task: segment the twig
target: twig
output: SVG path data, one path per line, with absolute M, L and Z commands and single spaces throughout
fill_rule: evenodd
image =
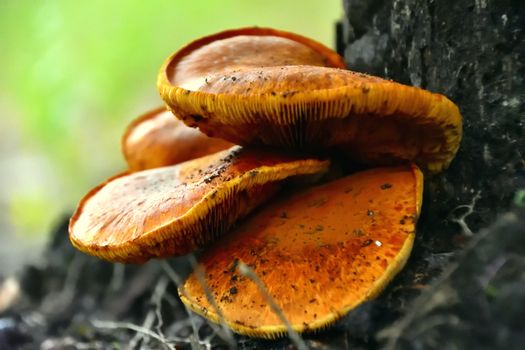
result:
M 204 269 L 202 265 L 198 264 L 194 256 L 195 255 L 190 255 L 189 260 L 193 268 L 198 281 L 203 289 L 209 302 L 219 317 L 219 320 L 222 331 L 216 332 L 220 337 L 227 342 L 229 347 L 233 349 L 237 348 L 236 342 L 231 330 L 226 323 L 222 312 L 218 306 L 205 279 L 205 274 Z
M 448 266 L 443 272 L 434 282 L 431 291 L 422 294 L 411 303 L 412 305 L 409 311 L 402 318 L 392 325 L 379 331 L 377 335 L 378 339 L 386 339 L 386 343 L 383 349 L 391 350 L 396 349 L 401 338 L 404 332 L 412 326 L 417 318 L 423 313 L 445 303 L 450 305 L 452 301 L 450 288 L 446 284 L 447 282 L 460 266 L 461 260 L 448 265 Z M 474 249 L 484 239 L 489 235 L 490 231 L 486 229 L 479 234 L 464 250 L 463 254 Z M 507 214 L 499 221 L 515 222 L 517 219 L 514 214 Z M 444 291 L 446 296 L 441 295 Z M 438 293 L 441 289 L 442 293 Z
M 176 347 L 169 343 L 167 339 L 151 330 L 147 328 L 130 323 L 126 322 L 117 322 L 97 320 L 92 320 L 91 322 L 95 328 L 114 329 L 125 329 L 134 331 L 150 337 L 156 340 L 162 344 L 166 346 L 171 350 L 176 350 Z
M 178 343 L 191 344 L 193 340 L 189 340 L 185 338 L 176 337 L 172 337 L 168 338 L 161 336 L 150 330 L 134 324 L 126 322 L 119 322 L 96 320 L 91 321 L 94 327 L 101 329 L 114 329 L 129 330 L 141 333 L 154 339 L 166 346 L 171 350 L 177 350 L 176 346 L 170 343 Z M 198 344 L 204 346 L 209 349 L 211 349 L 211 344 L 203 341 L 199 341 Z
M 112 277 L 110 283 L 110 288 L 109 288 L 112 292 L 117 291 L 122 287 L 124 280 L 125 265 L 123 264 L 117 263 L 113 265 L 113 272 Z
M 462 229 L 463 233 L 467 236 L 472 236 L 473 233 L 466 222 L 465 219 L 469 216 L 474 213 L 474 208 L 477 202 L 481 198 L 479 190 L 473 197 L 470 204 L 460 205 L 453 209 L 452 213 L 459 209 L 467 209 L 465 213 L 457 217 L 452 218 L 452 221 L 458 224 Z
M 142 329 L 151 329 L 156 319 L 158 319 L 160 326 L 157 327 L 157 334 L 161 337 L 165 339 L 161 330 L 159 329 L 162 324 L 162 317 L 160 313 L 161 302 L 163 294 L 164 294 L 168 284 L 168 278 L 161 277 L 156 285 L 150 300 L 153 305 L 155 305 L 155 309 L 149 311 L 142 325 Z M 142 333 L 138 333 L 129 341 L 129 348 L 136 348 L 137 344 L 146 336 Z
M 106 347 L 103 341 L 98 341 L 82 342 L 67 336 L 63 338 L 49 338 L 43 341 L 40 345 L 40 350 L 51 350 L 60 348 L 61 349 L 66 349 L 73 348 L 77 350 L 84 350 L 105 349 Z
M 286 326 L 288 333 L 290 339 L 299 350 L 306 350 L 309 348 L 301 337 L 292 327 L 290 323 L 282 311 L 273 298 L 269 293 L 266 287 L 254 271 L 247 265 L 240 260 L 237 266 L 240 273 L 244 276 L 252 280 L 257 286 L 259 290 L 270 306 L 275 314 L 278 316 L 282 323 Z
M 183 295 L 186 296 L 186 294 L 182 280 L 172 267 L 165 261 L 161 259 L 160 264 L 165 272 L 175 285 L 177 287 L 178 287 Z M 193 337 L 191 337 L 192 341 L 191 342 L 192 349 L 197 350 L 196 343 L 200 343 L 200 341 L 197 327 L 195 323 L 195 319 L 192 313 L 187 306 L 183 302 L 183 305 L 189 317 L 193 333 Z
M 166 278 L 161 278 L 160 282 L 159 280 L 159 286 L 162 282 L 162 293 L 156 293 L 154 294 L 154 298 L 152 298 L 155 306 L 155 313 L 157 321 L 157 324 L 155 328 L 158 334 L 162 335 L 160 336 L 165 336 L 162 331 L 163 321 L 161 310 L 162 308 L 162 300 L 164 296 L 166 288 L 169 282 L 170 281 Z
M 42 308 L 44 313 L 61 313 L 70 305 L 74 298 L 77 287 L 78 281 L 81 275 L 81 270 L 86 260 L 83 255 L 76 254 L 70 264 L 66 274 L 63 288 L 60 292 L 51 294 L 44 299 L 42 303 L 43 307 Z

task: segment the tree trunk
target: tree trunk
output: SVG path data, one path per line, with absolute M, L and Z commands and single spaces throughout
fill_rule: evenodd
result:
M 389 314 L 398 310 L 404 316 L 394 325 L 373 336 L 377 340 L 386 339 L 390 345 L 434 347 L 438 344 L 458 348 L 512 348 L 523 342 L 523 335 L 516 326 L 525 324 L 525 294 L 518 285 L 524 285 L 523 268 L 525 261 L 523 210 L 516 208 L 523 205 L 525 182 L 525 68 L 525 3 L 521 0 L 369 0 L 344 0 L 345 16 L 340 25 L 338 43 L 350 69 L 365 72 L 444 94 L 458 104 L 464 119 L 464 136 L 458 155 L 446 172 L 427 180 L 422 214 L 418 229 L 418 237 L 411 260 L 399 279 L 426 281 L 433 276 L 432 267 L 446 266 L 447 273 L 408 308 L 390 308 Z M 457 262 L 442 265 L 437 258 L 456 255 Z M 379 301 L 396 299 L 387 293 Z M 399 297 L 401 302 L 407 300 L 406 295 Z M 377 330 L 375 325 L 367 330 Z M 500 217 L 500 222 L 492 225 Z

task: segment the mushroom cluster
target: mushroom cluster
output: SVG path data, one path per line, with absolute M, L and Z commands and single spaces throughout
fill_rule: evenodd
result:
M 196 312 L 215 322 L 223 322 L 240 334 L 266 338 L 280 337 L 291 328 L 298 332 L 320 329 L 333 323 L 361 303 L 376 296 L 404 265 L 410 254 L 422 202 L 423 174 L 432 175 L 444 170 L 451 162 L 459 146 L 462 133 L 462 120 L 457 106 L 444 96 L 379 78 L 346 70 L 342 57 L 316 41 L 292 33 L 264 28 L 246 28 L 226 31 L 199 39 L 182 48 L 167 59 L 158 75 L 158 89 L 167 107 L 154 110 L 132 122 L 123 136 L 122 149 L 130 169 L 91 190 L 81 201 L 70 222 L 70 239 L 74 246 L 84 252 L 110 261 L 134 263 L 201 250 L 199 269 L 204 268 L 204 278 L 194 271 L 179 288 L 181 300 Z M 238 270 L 241 265 L 249 268 L 257 280 Z M 282 191 L 292 180 L 297 184 L 293 190 Z M 269 297 L 281 311 L 277 314 L 268 301 Z

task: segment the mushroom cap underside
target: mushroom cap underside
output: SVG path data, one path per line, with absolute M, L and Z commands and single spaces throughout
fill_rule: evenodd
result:
M 279 188 L 279 181 L 292 176 L 320 174 L 328 170 L 329 161 L 308 157 L 253 149 L 249 150 L 236 146 L 227 150 L 172 166 L 119 175 L 94 188 L 81 201 L 70 222 L 70 239 L 75 247 L 89 254 L 111 261 L 141 263 L 151 258 L 186 254 L 207 244 L 227 230 L 238 220 L 277 192 Z
M 417 88 L 370 76 L 341 69 L 300 65 L 257 68 L 241 68 L 209 75 L 206 82 L 193 91 L 173 85 L 160 73 L 158 83 L 159 90 L 168 107 L 188 125 L 197 127 L 206 134 L 219 137 L 241 145 L 268 145 L 285 148 L 317 150 L 337 147 L 352 158 L 371 165 L 381 165 L 412 161 L 429 173 L 439 172 L 448 166 L 458 149 L 462 135 L 462 120 L 458 107 L 445 96 Z
M 123 135 L 121 142 L 122 151 L 131 172 L 172 165 L 221 151 L 234 146 L 230 142 L 217 138 L 210 138 L 197 129 L 188 127 L 163 106 L 150 111 L 133 120 L 129 125 Z
M 327 184 L 301 191 L 267 206 L 254 214 L 241 225 L 203 253 L 200 261 L 208 287 L 228 326 L 240 334 L 265 338 L 275 338 L 286 334 L 286 327 L 272 310 L 265 297 L 253 281 L 239 273 L 237 266 L 240 261 L 251 267 L 291 325 L 298 332 L 317 330 L 330 325 L 360 304 L 377 296 L 391 279 L 401 270 L 409 256 L 414 239 L 416 221 L 420 212 L 423 182 L 422 173 L 415 165 L 389 168 L 378 168 L 361 172 Z M 209 301 L 194 271 L 179 290 L 182 301 L 196 312 L 218 323 L 220 319 L 216 310 Z

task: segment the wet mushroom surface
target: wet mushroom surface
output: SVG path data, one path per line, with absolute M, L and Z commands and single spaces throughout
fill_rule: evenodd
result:
M 144 114 L 133 120 L 127 128 L 122 138 L 121 143 L 122 152 L 127 162 L 131 172 L 172 165 L 227 149 L 234 144 L 218 138 L 210 138 L 198 130 L 187 126 L 178 119 L 164 107 L 160 107 Z
M 261 28 L 253 27 L 228 30 L 201 38 L 185 46 L 175 53 L 167 62 L 165 68 L 171 82 L 187 90 L 195 90 L 200 86 L 207 84 L 209 78 L 218 75 L 223 75 L 236 69 L 249 67 L 253 68 L 273 66 L 296 65 L 329 66 L 330 67 L 345 68 L 344 59 L 331 49 L 316 41 L 294 33 L 268 28 Z M 228 77 L 235 82 L 235 76 Z
M 265 338 L 275 338 L 286 334 L 287 329 L 278 315 L 270 306 L 260 287 L 251 280 L 239 273 L 237 265 L 241 262 L 249 266 L 264 284 L 293 329 L 302 332 L 326 328 L 358 305 L 375 297 L 402 268 L 409 257 L 415 235 L 415 225 L 420 212 L 422 197 L 423 175 L 415 165 L 368 170 L 286 196 L 255 213 L 234 231 L 228 234 L 202 254 L 201 263 L 206 283 L 227 325 L 240 334 Z M 202 282 L 194 272 L 179 290 L 182 301 L 194 310 L 215 322 L 220 322 L 220 316 L 206 294 Z
M 154 257 L 164 257 L 187 254 L 205 245 L 231 227 L 236 221 L 275 194 L 280 188 L 279 181 L 298 175 L 319 175 L 328 170 L 329 161 L 306 156 L 244 148 L 235 146 L 227 150 L 169 167 L 158 168 L 117 176 L 96 187 L 82 199 L 70 223 L 70 239 L 74 246 L 87 253 L 110 261 L 139 263 Z

